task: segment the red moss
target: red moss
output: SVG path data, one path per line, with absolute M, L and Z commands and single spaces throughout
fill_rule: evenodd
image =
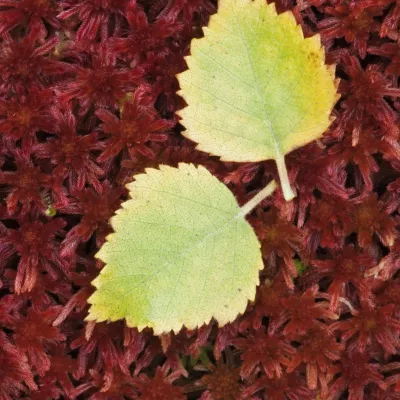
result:
M 384 196 L 383 199 L 385 211 L 392 213 L 399 210 L 400 205 L 400 178 L 390 183 L 387 187 L 387 191 Z
M 280 264 L 285 281 L 289 288 L 294 288 L 293 279 L 299 275 L 292 257 L 297 253 L 301 253 L 303 244 L 303 236 L 300 230 L 295 227 L 291 222 L 280 217 L 277 210 L 273 209 L 267 213 L 258 209 L 257 215 L 253 220 L 253 226 L 261 242 L 263 259 L 266 261 L 266 268 L 272 270 L 273 276 L 276 272 L 278 267 L 278 260 L 281 259 L 285 262 Z
M 95 288 L 90 284 L 102 266 L 93 258 L 110 230 L 109 220 L 127 194 L 124 185 L 145 168 L 187 162 L 202 164 L 227 185 L 242 204 L 278 175 L 273 161 L 241 164 L 226 163 L 197 150 L 183 136 L 175 112 L 185 106 L 175 74 L 184 71 L 192 37 L 202 37 L 201 29 L 216 10 L 216 0 L 0 0 L 0 327 L 0 398 L 115 400 L 152 399 L 291 399 L 399 400 L 400 394 L 398 353 L 400 307 L 399 260 L 400 167 L 398 77 L 400 73 L 399 43 L 400 2 L 395 0 L 276 0 L 277 11 L 292 10 L 306 37 L 320 32 L 325 46 L 327 63 L 335 63 L 341 97 L 333 113 L 335 120 L 322 139 L 292 152 L 286 157 L 290 180 L 298 197 L 286 203 L 279 190 L 260 205 L 249 219 L 260 238 L 265 265 L 254 300 L 238 320 L 219 328 L 215 322 L 195 330 L 154 338 L 150 329 L 142 332 L 125 327 L 125 323 L 84 323 L 88 308 L 87 300 Z M 299 277 L 293 259 L 299 256 L 306 269 Z
M 12 301 L 16 304 L 26 304 L 28 301 L 31 305 L 33 311 L 38 311 L 45 309 L 54 304 L 54 297 L 56 297 L 65 300 L 71 295 L 71 286 L 68 280 L 59 279 L 55 282 L 51 275 L 41 273 L 43 274 L 38 274 L 34 287 L 30 291 L 12 294 Z M 15 281 L 16 275 L 15 271 L 7 269 L 4 275 L 9 281 Z M 18 310 L 21 311 L 21 306 Z
M 92 106 L 99 107 L 107 107 L 116 108 L 120 100 L 124 98 L 126 94 L 134 89 L 141 75 L 139 70 L 131 69 L 117 66 L 116 54 L 111 47 L 110 42 L 103 42 L 95 46 L 95 52 L 86 57 L 85 66 L 75 65 L 74 68 L 75 77 L 66 83 L 60 86 L 60 100 L 64 102 L 72 100 L 79 101 L 80 107 L 80 115 L 86 114 Z
M 346 342 L 351 338 L 356 336 L 355 342 L 357 350 L 361 353 L 365 352 L 367 348 L 375 343 L 379 343 L 388 355 L 396 354 L 399 345 L 398 334 L 400 330 L 400 322 L 392 317 L 394 308 L 394 304 L 389 304 L 379 308 L 366 308 L 352 313 L 355 315 L 351 319 L 337 322 L 331 325 L 332 330 L 338 329 L 344 333 L 341 336 L 342 341 Z
M 52 180 L 50 175 L 43 172 L 43 170 L 35 164 L 29 156 L 25 156 L 22 151 L 17 150 L 14 155 L 15 171 L 4 171 L 0 172 L 0 184 L 8 186 L 6 201 L 8 212 L 13 215 L 19 211 L 22 215 L 26 215 L 30 211 L 34 211 L 39 210 L 43 212 L 46 208 L 43 198 L 42 193 L 51 189 Z
M 57 111 L 53 112 L 55 128 L 51 131 L 55 134 L 55 137 L 49 137 L 45 143 L 38 143 L 33 148 L 35 156 L 39 159 L 49 159 L 54 166 L 53 172 L 54 186 L 58 188 L 57 192 L 61 194 L 61 188 L 67 178 L 70 191 L 78 191 L 83 189 L 87 183 L 94 187 L 97 191 L 101 191 L 101 185 L 99 179 L 104 173 L 102 169 L 95 161 L 95 157 L 94 152 L 102 149 L 106 146 L 102 142 L 98 140 L 98 134 L 94 132 L 87 135 L 80 135 L 77 131 L 77 123 L 72 111 L 67 109 L 64 113 Z
M 388 246 L 392 246 L 396 235 L 396 222 L 384 209 L 382 202 L 378 201 L 377 195 L 375 193 L 368 196 L 361 196 L 352 200 L 350 204 L 355 206 L 352 209 L 352 216 L 351 221 L 346 228 L 347 233 L 356 232 L 358 236 L 358 243 L 361 248 L 365 248 L 372 245 L 374 233 L 379 238 L 383 245 Z
M 367 354 L 362 354 L 355 352 L 351 352 L 347 355 L 342 356 L 339 368 L 340 374 L 330 387 L 330 395 L 332 399 L 338 399 L 343 392 L 347 389 L 349 392 L 349 400 L 364 400 L 364 390 L 368 384 L 373 384 L 382 389 L 386 389 L 386 385 L 383 380 L 383 376 L 379 373 L 378 369 L 379 365 L 375 363 L 369 362 L 369 358 Z
M 263 390 L 268 399 L 273 400 L 280 400 L 285 398 L 285 397 L 291 400 L 299 400 L 312 397 L 312 392 L 306 387 L 303 379 L 299 376 L 295 374 L 284 374 L 280 379 L 263 377 L 256 380 L 255 383 L 248 387 L 245 393 L 249 396 L 261 390 Z
M 316 190 L 329 196 L 333 195 L 341 198 L 346 199 L 353 193 L 353 189 L 349 189 L 345 187 L 346 179 L 345 171 L 332 163 L 330 157 L 314 143 L 300 150 L 296 153 L 292 153 L 292 159 L 289 158 L 289 162 L 293 159 L 292 167 L 289 174 L 297 191 L 298 201 L 298 214 L 297 223 L 298 227 L 302 227 L 306 219 L 307 208 L 316 201 L 315 194 Z
M 282 374 L 282 366 L 288 366 L 290 357 L 295 354 L 295 349 L 288 343 L 276 336 L 264 334 L 261 330 L 253 335 L 251 334 L 246 338 L 240 338 L 235 340 L 233 345 L 242 351 L 241 358 L 243 362 L 241 369 L 241 376 L 247 379 L 259 364 L 263 369 L 265 374 L 270 378 L 276 377 L 280 378 Z
M 347 42 L 351 44 L 353 48 L 357 51 L 361 58 L 366 58 L 367 42 L 371 34 L 379 31 L 379 24 L 374 17 L 382 15 L 382 9 L 379 7 L 371 7 L 367 8 L 361 5 L 359 1 L 350 1 L 348 2 L 342 2 L 332 7 L 326 7 L 325 11 L 328 17 L 324 19 L 318 25 L 322 35 L 325 40 L 329 40 L 336 38 L 344 37 Z
M 44 383 L 40 382 L 38 386 L 38 389 L 31 393 L 30 400 L 42 400 L 46 399 L 47 400 L 60 398 L 63 392 L 60 388 L 56 387 L 51 383 Z
M 357 290 L 360 300 L 368 304 L 372 304 L 372 290 L 369 284 L 364 278 L 367 270 L 374 265 L 374 261 L 370 255 L 358 251 L 352 246 L 346 246 L 344 249 L 334 255 L 332 259 L 320 260 L 316 260 L 312 263 L 319 271 L 320 276 L 326 276 L 331 278 L 328 291 L 331 297 L 330 306 L 330 310 L 336 310 L 339 304 L 340 298 L 346 298 L 349 294 L 349 284 L 352 284 Z
M 21 391 L 28 391 L 28 389 L 35 391 L 37 387 L 33 379 L 33 375 L 29 365 L 27 357 L 24 354 L 22 350 L 15 346 L 10 342 L 5 334 L 1 331 L 0 336 L 0 395 L 3 400 L 11 400 L 19 396 Z
M 110 232 L 110 228 L 108 221 L 118 207 L 121 202 L 121 195 L 125 192 L 125 188 L 113 188 L 109 182 L 103 181 L 97 192 L 90 188 L 85 188 L 80 191 L 75 191 L 71 193 L 75 198 L 65 207 L 60 208 L 61 211 L 68 214 L 81 214 L 83 217 L 80 222 L 69 231 L 62 245 L 62 255 L 68 257 L 73 255 L 77 246 L 82 242 L 87 242 L 95 231 L 97 233 L 96 240 L 99 246 L 104 240 L 106 234 Z
M 139 398 L 143 400 L 157 400 L 161 398 L 168 400 L 185 400 L 185 397 L 182 392 L 180 388 L 173 386 L 172 383 L 176 380 L 177 376 L 172 374 L 168 376 L 168 371 L 165 367 L 157 368 L 154 378 L 150 378 L 144 374 L 138 376 L 140 377 L 136 380 L 136 384 L 140 393 Z
M 305 225 L 305 229 L 307 233 L 306 237 L 308 250 L 312 255 L 319 246 L 326 248 L 333 249 L 339 249 L 343 246 L 345 237 L 344 228 L 349 221 L 350 216 L 346 212 L 346 208 L 347 202 L 340 197 L 324 195 L 313 204 L 311 205 L 310 212 L 310 217 Z
M 368 191 L 372 191 L 373 187 L 373 179 L 375 175 L 379 170 L 379 166 L 374 156 L 375 154 L 380 153 L 386 160 L 391 161 L 398 159 L 400 155 L 400 148 L 398 142 L 398 134 L 397 130 L 393 136 L 385 135 L 382 130 L 365 127 L 361 136 L 356 144 L 353 143 L 353 139 L 349 136 L 339 143 L 333 146 L 329 149 L 329 153 L 333 155 L 333 163 L 337 163 L 342 167 L 349 165 L 354 165 L 358 168 L 353 171 L 355 183 L 358 191 L 363 191 L 363 184 Z
M 53 1 L 51 0 L 1 0 L 0 3 L 0 15 L 0 35 L 1 35 L 17 27 L 21 27 L 40 32 L 40 38 L 45 38 L 48 32 L 45 23 L 49 24 L 53 29 L 60 29 L 60 23 L 56 16 L 57 10 Z
M 238 329 L 242 332 L 245 331 L 249 328 L 259 329 L 262 325 L 262 319 L 265 317 L 270 317 L 269 331 L 272 332 L 274 326 L 280 324 L 281 319 L 284 317 L 285 311 L 282 306 L 281 300 L 287 297 L 292 291 L 287 286 L 287 285 L 280 275 L 272 282 L 268 280 L 257 288 L 256 303 L 253 309 L 245 315 L 243 317 Z
M 379 274 L 382 279 L 387 280 L 391 278 L 400 268 L 400 241 L 398 238 L 393 245 L 390 250 L 391 250 L 389 254 L 383 258 L 377 266 L 369 271 L 369 275 L 375 274 Z
M 102 109 L 97 111 L 96 115 L 102 122 L 100 128 L 107 136 L 104 143 L 106 148 L 98 159 L 99 163 L 115 157 L 123 150 L 127 150 L 132 160 L 136 160 L 138 153 L 146 157 L 155 158 L 155 153 L 147 145 L 151 142 L 162 142 L 167 140 L 167 135 L 163 132 L 168 128 L 173 126 L 168 120 L 159 119 L 153 104 L 154 101 L 149 91 L 149 87 L 141 86 L 134 93 L 131 98 L 124 102 L 121 111 L 121 116 L 119 120 L 112 112 Z
M 174 36 L 178 36 L 183 27 L 182 23 L 168 16 L 162 15 L 153 22 L 149 23 L 147 15 L 139 5 L 135 2 L 129 2 L 126 12 L 126 18 L 130 28 L 130 34 L 126 37 L 113 39 L 115 48 L 119 54 L 125 57 L 128 55 L 130 59 L 137 59 L 144 56 L 147 52 L 156 50 L 163 45 L 165 40 Z
M 98 269 L 91 263 L 83 262 L 82 260 L 78 260 L 77 265 L 82 267 L 84 264 L 85 268 L 82 273 L 71 272 L 69 277 L 72 284 L 78 288 L 74 294 L 70 296 L 68 300 L 65 304 L 63 309 L 58 316 L 53 322 L 53 326 L 58 326 L 65 321 L 66 318 L 75 310 L 78 312 L 84 310 L 87 306 L 87 300 L 94 290 L 90 283 L 96 277 L 98 273 Z
M 50 82 L 54 82 L 54 78 L 61 74 L 68 73 L 68 64 L 53 59 L 49 55 L 54 49 L 58 42 L 57 37 L 53 37 L 42 43 L 38 43 L 39 35 L 38 31 L 32 30 L 20 40 L 13 40 L 8 37 L 0 44 L 0 75 L 1 79 L 0 88 L 0 94 L 5 95 L 15 92 L 21 95 L 27 92 L 32 88 L 41 88 L 48 87 Z
M 240 382 L 240 369 L 218 361 L 216 366 L 212 365 L 209 366 L 210 373 L 205 375 L 196 381 L 196 385 L 207 389 L 201 394 L 200 400 L 223 400 L 227 398 L 244 399 L 242 393 L 243 387 Z
M 135 389 L 134 380 L 131 376 L 119 373 L 113 374 L 113 380 L 108 382 L 104 386 L 103 375 L 93 370 L 89 372 L 90 376 L 90 380 L 85 386 L 86 391 L 87 389 L 86 398 L 93 400 L 125 400 L 127 395 L 130 398 L 136 398 L 137 391 Z
M 2 258 L 7 259 L 16 253 L 19 257 L 15 282 L 15 292 L 20 293 L 32 290 L 36 283 L 39 272 L 45 271 L 54 279 L 58 278 L 57 268 L 66 271 L 67 269 L 67 263 L 59 257 L 59 248 L 58 244 L 55 240 L 55 236 L 61 233 L 65 223 L 62 219 L 55 219 L 47 223 L 43 223 L 39 221 L 31 221 L 28 219 L 21 220 L 19 229 L 10 229 L 5 232 L 4 236 L 0 238 L 0 253 Z
M 318 286 L 316 285 L 313 287 L 308 289 L 300 295 L 296 293 L 288 297 L 281 300 L 282 305 L 284 309 L 283 316 L 280 323 L 288 322 L 283 331 L 284 336 L 289 336 L 295 334 L 305 334 L 310 329 L 317 327 L 323 328 L 324 326 L 323 322 L 327 322 L 338 319 L 338 315 L 329 310 L 327 302 L 323 301 L 316 302 L 318 295 Z
M 29 309 L 26 317 L 19 317 L 12 328 L 14 331 L 13 338 L 18 348 L 26 354 L 31 365 L 37 372 L 40 376 L 44 376 L 51 366 L 51 359 L 46 350 L 53 343 L 60 342 L 65 340 L 65 336 L 59 332 L 59 328 L 51 326 L 53 321 L 59 312 L 59 306 L 48 307 L 45 311 L 36 311 Z
M 361 0 L 361 5 L 365 7 L 371 6 L 376 6 L 384 8 L 386 7 L 388 11 L 380 29 L 380 36 L 383 37 L 387 36 L 393 39 L 397 38 L 397 30 L 400 20 L 400 8 L 399 4 L 397 0 Z
M 75 38 L 78 42 L 83 40 L 90 41 L 95 39 L 99 33 L 102 40 L 106 39 L 110 34 L 110 26 L 115 30 L 121 27 L 128 0 L 63 0 L 60 2 L 63 10 L 58 16 L 59 19 L 64 20 L 76 16 L 80 26 L 76 32 Z
M 301 344 L 288 366 L 288 372 L 292 372 L 303 363 L 306 365 L 306 375 L 308 387 L 313 390 L 317 389 L 320 382 L 322 391 L 326 393 L 328 389 L 327 386 L 330 380 L 330 376 L 332 372 L 332 362 L 339 360 L 345 347 L 343 344 L 337 342 L 336 338 L 331 334 L 330 330 L 315 327 L 307 331 L 306 335 L 298 335 L 293 339 Z
M 78 349 L 78 368 L 73 372 L 76 379 L 82 378 L 86 373 L 89 362 L 98 373 L 102 372 L 102 387 L 106 390 L 112 383 L 116 374 L 120 374 L 129 375 L 129 371 L 125 361 L 122 344 L 123 340 L 121 324 L 96 324 L 91 322 L 87 325 L 85 330 L 81 330 L 78 337 L 70 344 L 72 349 Z
M 51 346 L 50 347 L 50 360 L 51 362 L 49 370 L 47 370 L 44 376 L 43 381 L 56 387 L 57 383 L 61 386 L 64 393 L 70 398 L 77 396 L 82 388 L 76 388 L 72 382 L 71 378 L 77 368 L 77 360 L 66 354 L 66 345 L 63 343 Z
M 348 129 L 352 131 L 352 141 L 353 145 L 357 144 L 364 128 L 371 119 L 383 125 L 389 132 L 398 130 L 395 124 L 396 118 L 396 114 L 384 97 L 396 97 L 400 96 L 400 90 L 392 86 L 390 80 L 385 77 L 380 71 L 381 68 L 379 64 L 370 64 L 364 70 L 356 57 L 352 56 L 346 51 L 342 55 L 343 65 L 343 69 L 349 79 L 342 80 L 339 87 L 339 91 L 342 95 L 341 112 L 339 121 L 340 135 Z
M 187 24 L 195 18 L 200 16 L 201 23 L 204 24 L 208 21 L 209 15 L 216 12 L 216 8 L 213 2 L 209 0 L 177 0 L 177 1 L 169 5 L 166 11 L 166 15 L 171 17 L 175 17 L 182 13 L 184 23 Z M 168 0 L 161 0 L 160 5 L 162 8 L 162 4 L 167 5 Z
M 33 88 L 25 95 L 0 98 L 0 128 L 5 138 L 14 142 L 18 140 L 22 140 L 22 147 L 29 150 L 35 141 L 37 132 L 44 131 L 50 133 L 54 131 L 55 125 L 53 111 L 48 109 L 49 101 L 54 100 L 52 91 L 48 89 L 40 90 Z
M 390 76 L 396 77 L 400 75 L 400 62 L 399 45 L 396 43 L 384 43 L 378 46 L 374 44 L 367 49 L 368 53 L 387 58 L 388 60 L 388 64 L 386 67 L 386 73 Z

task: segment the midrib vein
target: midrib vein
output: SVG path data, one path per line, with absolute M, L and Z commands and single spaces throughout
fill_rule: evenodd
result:
M 271 134 L 274 144 L 276 152 L 276 158 L 281 160 L 282 156 L 280 151 L 277 139 L 272 125 L 268 117 L 268 114 L 266 109 L 264 100 L 260 90 L 259 83 L 253 65 L 250 55 L 248 47 L 244 36 L 234 7 L 232 7 L 233 12 L 239 31 L 239 35 L 243 45 L 245 49 L 246 55 L 248 60 L 255 85 L 255 89 L 262 106 L 264 114 L 264 119 L 267 124 Z

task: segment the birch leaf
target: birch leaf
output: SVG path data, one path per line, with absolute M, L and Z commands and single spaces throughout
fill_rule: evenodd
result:
M 112 321 L 125 318 L 128 326 L 140 329 L 150 326 L 157 335 L 171 330 L 178 331 L 185 325 L 189 330 L 208 322 L 214 317 L 221 326 L 234 320 L 239 313 L 243 313 L 249 300 L 254 300 L 256 287 L 259 282 L 259 270 L 263 268 L 259 242 L 253 230 L 243 216 L 261 199 L 261 192 L 241 209 L 235 198 L 228 188 L 204 168 L 181 163 L 178 169 L 162 165 L 159 169 L 147 169 L 145 174 L 137 175 L 134 182 L 127 185 L 132 199 L 126 201 L 111 220 L 114 233 L 108 236 L 106 242 L 96 256 L 106 264 L 97 278 L 93 281 L 96 291 L 89 299 L 91 306 L 87 320 Z M 264 194 L 270 194 L 273 189 L 266 187 Z
M 197 149 L 219 156 L 225 161 L 254 162 L 270 159 L 276 160 L 282 188 L 287 201 L 294 197 L 287 175 L 284 158 L 287 153 L 320 137 L 332 122 L 331 111 L 338 98 L 334 67 L 325 66 L 325 55 L 318 35 L 304 39 L 301 27 L 296 24 L 293 14 L 289 12 L 277 15 L 274 4 L 267 5 L 266 0 L 220 0 L 217 14 L 212 16 L 208 27 L 204 27 L 204 38 L 192 39 L 190 56 L 186 57 L 188 69 L 177 76 L 181 89 L 179 93 L 189 105 L 178 113 L 186 130 L 183 134 L 188 138 L 198 143 Z

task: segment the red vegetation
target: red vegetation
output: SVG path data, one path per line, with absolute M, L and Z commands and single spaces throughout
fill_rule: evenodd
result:
M 184 70 L 191 38 L 201 36 L 201 29 L 218 7 L 214 0 L 0 0 L 0 329 L 0 400 L 26 399 L 151 400 L 199 399 L 204 400 L 400 399 L 400 248 L 399 229 L 400 193 L 399 99 L 400 55 L 399 38 L 400 2 L 395 0 L 276 0 L 279 13 L 291 8 L 307 36 L 320 33 L 327 52 L 327 63 L 336 63 L 341 97 L 334 111 L 335 121 L 322 140 L 291 153 L 287 158 L 290 179 L 298 197 L 287 204 L 278 191 L 249 217 L 261 242 L 265 265 L 255 300 L 238 320 L 220 329 L 214 324 L 195 330 L 155 338 L 150 331 L 138 332 L 125 326 L 124 322 L 95 324 L 85 322 L 92 282 L 101 267 L 93 257 L 110 231 L 109 219 L 126 196 L 125 183 L 145 168 L 185 161 L 204 165 L 230 187 L 242 203 L 277 173 L 273 162 L 239 164 L 225 163 L 198 151 L 183 136 L 175 112 L 184 106 L 175 75 Z

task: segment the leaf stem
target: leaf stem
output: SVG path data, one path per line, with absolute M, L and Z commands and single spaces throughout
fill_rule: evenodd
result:
M 285 156 L 282 156 L 276 159 L 276 160 L 279 177 L 281 186 L 285 200 L 288 201 L 292 200 L 296 195 L 291 187 L 285 162 L 284 157 Z
M 244 205 L 241 208 L 241 212 L 237 215 L 241 216 L 245 216 L 250 212 L 263 200 L 267 197 L 271 195 L 277 187 L 277 183 L 273 180 L 264 188 L 256 195 Z

